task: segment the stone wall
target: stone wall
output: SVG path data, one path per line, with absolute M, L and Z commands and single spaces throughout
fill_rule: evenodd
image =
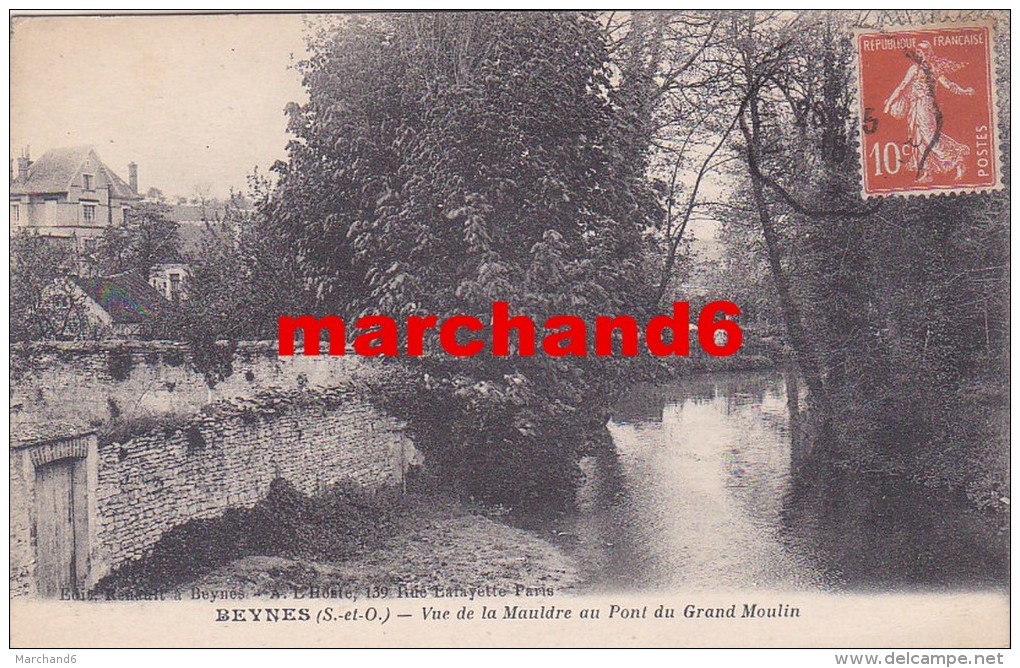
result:
M 10 482 L 9 493 L 11 502 L 9 524 L 10 541 L 9 548 L 10 592 L 12 596 L 20 596 L 33 593 L 34 555 L 33 520 L 32 514 L 34 469 L 27 457 L 20 451 L 12 450 L 10 454 Z
M 287 390 L 304 387 L 329 387 L 376 376 L 378 371 L 372 361 L 353 356 L 278 357 L 275 342 L 240 342 L 234 352 L 231 374 L 210 388 L 204 376 L 195 370 L 188 346 L 182 343 L 150 341 L 71 341 L 14 344 L 11 353 L 11 408 L 12 432 L 16 435 L 20 428 L 32 429 L 41 424 L 56 422 L 80 430 L 96 429 L 101 432 L 113 419 L 128 420 L 169 414 L 187 416 L 197 413 L 203 406 L 219 400 L 248 396 L 263 390 Z
M 202 377 L 184 365 L 169 364 L 166 357 L 179 351 L 174 344 L 134 344 L 129 350 L 133 362 L 126 376 L 106 359 L 112 347 L 103 342 L 90 351 L 82 343 L 60 349 L 61 343 L 19 352 L 33 362 L 16 374 L 11 393 L 22 405 L 12 417 L 11 460 L 11 595 L 34 594 L 36 465 L 62 458 L 77 457 L 85 460 L 89 523 L 88 573 L 81 577 L 88 588 L 116 567 L 144 556 L 168 530 L 192 520 L 216 517 L 229 508 L 251 506 L 266 496 L 272 480 L 283 477 L 304 493 L 316 494 L 337 483 L 350 482 L 371 490 L 402 485 L 407 465 L 419 456 L 404 432 L 404 425 L 373 406 L 369 380 L 380 373 L 360 358 L 280 358 L 255 345 L 235 358 L 235 374 L 212 390 L 221 397 L 208 404 L 209 389 Z M 145 408 L 114 415 L 99 409 L 108 399 Z M 166 407 L 166 391 L 176 394 L 173 410 Z
M 336 390 L 312 396 L 296 392 L 249 401 L 225 402 L 212 411 L 172 430 L 159 431 L 99 447 L 99 483 L 96 492 L 98 521 L 97 548 L 91 576 L 96 581 L 119 564 L 141 557 L 167 530 L 191 520 L 216 517 L 231 507 L 248 507 L 265 497 L 274 478 L 284 478 L 305 494 L 315 495 L 338 483 L 351 482 L 371 490 L 402 485 L 406 462 L 414 456 L 413 447 L 404 435 L 402 423 L 381 413 L 348 390 Z

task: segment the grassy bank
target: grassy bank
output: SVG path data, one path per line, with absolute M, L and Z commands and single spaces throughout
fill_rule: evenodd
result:
M 1010 510 L 1010 427 L 1008 378 L 986 378 L 951 388 L 934 388 L 922 399 L 892 404 L 882 398 L 863 406 L 860 401 L 844 400 L 838 404 L 829 437 L 837 446 L 833 453 L 837 464 L 850 469 L 896 476 L 927 489 L 951 492 L 998 525 L 1008 526 Z

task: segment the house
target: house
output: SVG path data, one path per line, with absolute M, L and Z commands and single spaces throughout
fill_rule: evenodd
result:
M 149 276 L 149 284 L 161 294 L 167 301 L 174 302 L 187 298 L 186 285 L 190 275 L 188 264 L 181 262 L 159 262 L 151 268 Z
M 167 218 L 176 223 L 180 254 L 173 257 L 162 257 L 150 268 L 149 283 L 167 299 L 172 302 L 187 298 L 187 284 L 190 278 L 190 267 L 187 260 L 207 252 L 213 227 L 220 227 L 222 223 L 213 223 L 206 219 L 199 218 L 204 207 L 173 205 L 167 207 Z
M 220 222 L 226 220 L 229 213 L 228 204 L 217 199 L 204 202 L 186 203 L 178 203 L 170 206 L 169 217 L 178 223 L 195 225 L 199 224 Z
M 145 199 L 138 194 L 138 169 L 135 163 L 129 164 L 127 183 L 103 161 L 92 146 L 53 148 L 36 161 L 32 161 L 27 151 L 16 160 L 16 173 L 12 164 L 10 203 L 11 231 L 24 227 L 46 238 L 74 240 L 81 260 L 74 273 L 87 274 L 90 269 L 85 259 L 107 227 L 126 223 L 129 211 Z M 172 301 L 182 296 L 188 267 L 177 258 L 168 258 L 154 268 L 148 284 L 166 300 Z M 137 323 L 123 321 L 137 319 L 124 309 L 117 309 L 113 318 L 93 301 L 94 324 L 102 328 L 124 330 Z M 87 280 L 106 281 L 112 296 L 125 287 L 111 277 L 95 277 Z M 84 289 L 83 279 L 71 278 L 72 284 Z M 147 295 L 144 300 L 151 301 L 152 295 Z
M 207 254 L 221 244 L 236 244 L 238 233 L 235 216 L 245 215 L 250 211 L 248 203 L 241 197 L 232 196 L 228 202 L 217 199 L 179 203 L 168 207 L 166 216 L 176 223 L 180 247 L 180 258 L 163 258 L 150 269 L 149 283 L 154 287 L 169 301 L 187 298 L 187 283 L 191 276 L 188 262 Z
M 181 252 L 187 257 L 195 257 L 207 252 L 210 241 L 228 241 L 236 244 L 238 233 L 238 219 L 251 214 L 250 205 L 244 198 L 233 196 L 227 201 L 213 199 L 206 202 L 174 205 L 169 208 L 168 217 L 178 224 L 179 235 L 181 242 Z
M 126 213 L 134 204 L 142 199 L 138 194 L 138 177 L 137 164 L 128 164 L 129 183 L 125 181 L 103 162 L 94 148 L 90 146 L 51 149 L 33 162 L 26 150 L 16 161 L 16 173 L 12 162 L 10 190 L 10 217 L 12 230 L 18 227 L 31 228 L 43 236 L 84 240 L 87 247 L 87 241 L 99 237 L 107 226 L 124 222 Z
M 55 328 L 63 335 L 89 339 L 98 336 L 131 336 L 138 332 L 147 320 L 180 300 L 186 300 L 190 273 L 189 262 L 219 248 L 219 243 L 237 243 L 236 216 L 246 213 L 250 205 L 244 197 L 232 194 L 228 201 L 205 197 L 168 204 L 160 191 L 151 187 L 144 197 L 139 194 L 137 164 L 129 163 L 127 182 L 103 162 L 93 146 L 53 148 L 33 162 L 27 151 L 11 163 L 10 200 L 11 233 L 23 229 L 56 244 L 73 246 L 71 265 L 61 269 L 65 276 L 50 292 L 57 314 L 65 314 Z M 179 248 L 164 250 L 152 260 L 147 276 L 122 274 L 101 277 L 101 243 L 106 229 L 128 223 L 145 225 L 150 216 L 175 222 Z

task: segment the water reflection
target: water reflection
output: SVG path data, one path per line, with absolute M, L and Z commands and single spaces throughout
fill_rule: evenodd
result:
M 706 376 L 669 386 L 640 386 L 628 392 L 616 408 L 609 429 L 615 448 L 582 460 L 586 482 L 579 491 L 577 512 L 554 520 L 534 520 L 577 556 L 590 590 L 681 589 L 798 589 L 803 590 L 1007 587 L 1009 540 L 955 498 L 920 491 L 904 482 L 795 465 L 802 457 L 799 423 L 790 419 L 786 386 L 782 374 L 751 373 Z

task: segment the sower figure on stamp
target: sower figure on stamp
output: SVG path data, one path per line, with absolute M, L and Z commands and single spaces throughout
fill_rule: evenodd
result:
M 915 172 L 917 182 L 928 183 L 932 181 L 932 173 L 948 173 L 955 169 L 957 181 L 963 176 L 965 169 L 964 159 L 971 153 L 969 147 L 942 133 L 942 114 L 936 102 L 937 84 L 958 95 L 974 95 L 974 89 L 970 87 L 965 88 L 948 79 L 947 75 L 964 67 L 967 63 L 959 63 L 934 55 L 930 43 L 924 41 L 919 43 L 916 50 L 906 52 L 908 57 L 913 61 L 902 81 L 885 102 L 884 112 L 898 119 L 906 116 L 909 136 L 908 141 L 911 148 L 908 164 Z

